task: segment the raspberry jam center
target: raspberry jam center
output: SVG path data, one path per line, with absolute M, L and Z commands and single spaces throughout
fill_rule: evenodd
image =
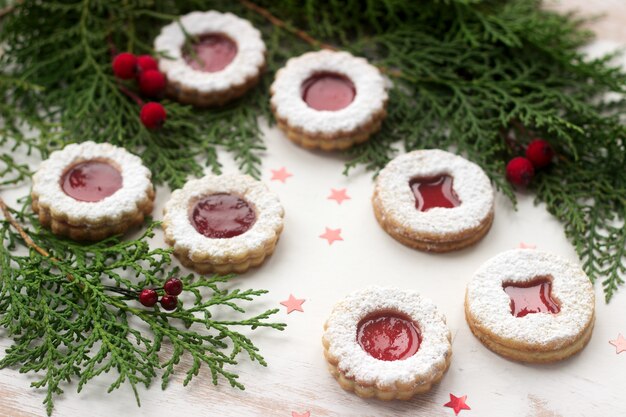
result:
M 74 165 L 65 171 L 61 179 L 61 186 L 65 194 L 79 201 L 90 202 L 98 202 L 111 195 L 122 188 L 123 180 L 119 171 L 109 163 L 102 161 L 94 160 L 90 160 Z
M 412 356 L 418 351 L 421 341 L 420 333 L 415 323 L 405 316 L 397 313 L 384 312 L 369 316 L 360 321 L 357 327 L 357 341 L 363 350 L 373 357 L 380 360 L 389 361 L 404 360 Z
M 417 210 L 424 212 L 436 207 L 449 208 L 453 208 L 460 205 L 461 201 L 453 189 L 453 177 L 446 175 L 423 178 L 414 178 L 409 183 L 415 197 L 415 205 Z
M 222 34 L 216 33 L 214 34 L 208 34 L 200 36 L 198 40 L 191 45 L 193 52 L 184 52 L 183 57 L 189 66 L 196 70 L 207 72 L 217 72 L 222 70 L 232 62 L 237 54 L 238 50 L 237 45 L 233 40 Z
M 528 314 L 541 313 L 547 313 L 554 314 L 560 312 L 560 306 L 551 296 L 552 281 L 547 277 L 540 277 L 527 283 L 504 283 L 503 288 L 511 300 L 510 304 L 511 310 L 511 314 L 517 317 L 523 317 Z
M 256 212 L 248 202 L 236 196 L 224 193 L 220 193 L 208 196 L 198 201 L 193 207 L 191 211 L 191 223 L 199 233 L 209 238 L 231 238 L 242 234 L 249 230 L 256 221 Z
M 322 73 L 314 75 L 306 80 L 302 85 L 302 97 L 309 107 L 318 110 L 336 111 L 344 108 L 351 104 L 356 94 L 356 90 L 354 85 L 351 80 L 344 76 L 332 73 Z

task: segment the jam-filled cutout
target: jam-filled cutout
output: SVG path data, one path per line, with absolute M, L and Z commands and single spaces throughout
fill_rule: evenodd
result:
M 253 207 L 245 200 L 234 195 L 223 193 L 217 193 L 203 198 L 196 202 L 191 210 L 190 217 L 191 225 L 201 234 L 209 238 L 231 238 L 242 234 L 249 230 L 256 221 L 256 213 Z
M 351 104 L 356 94 L 356 89 L 352 81 L 348 78 L 342 75 L 334 73 L 325 72 L 316 74 L 308 78 L 302 85 L 302 97 L 308 106 L 316 110 L 336 111 L 344 108 Z
M 65 194 L 79 201 L 90 202 L 98 202 L 113 194 L 121 188 L 123 184 L 123 179 L 121 174 L 113 165 L 101 160 L 88 160 L 71 166 L 63 174 L 61 180 L 61 186 Z
M 198 37 L 196 41 L 191 44 L 192 51 L 183 50 L 183 58 L 191 68 L 206 72 L 217 72 L 222 70 L 232 62 L 237 54 L 238 50 L 236 42 L 225 35 L 220 33 L 210 33 Z
M 417 210 L 424 212 L 436 207 L 449 208 L 453 208 L 458 206 L 462 203 L 453 188 L 453 177 L 444 174 L 432 177 L 418 177 L 411 180 L 409 184 L 415 197 L 415 205 Z
M 373 357 L 380 360 L 389 361 L 404 360 L 412 356 L 418 351 L 421 341 L 421 336 L 418 328 L 414 322 L 404 314 L 393 312 L 379 312 L 366 317 L 358 323 L 357 330 L 357 341 L 363 350 Z
M 560 306 L 558 302 L 552 298 L 551 292 L 552 286 L 552 282 L 551 277 L 537 277 L 528 282 L 520 283 L 504 283 L 503 288 L 511 300 L 510 304 L 511 310 L 511 314 L 517 317 L 523 317 L 528 314 L 541 313 L 557 314 L 560 310 Z

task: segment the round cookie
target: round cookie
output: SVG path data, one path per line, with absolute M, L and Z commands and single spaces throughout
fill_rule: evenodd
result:
M 553 362 L 565 359 L 581 350 L 590 339 L 595 319 L 594 310 L 595 298 L 590 280 L 578 265 L 555 255 L 530 249 L 516 249 L 499 254 L 480 267 L 468 285 L 465 300 L 466 319 L 473 334 L 487 347 L 498 354 L 517 361 L 537 363 Z
M 446 252 L 461 249 L 471 245 L 483 238 L 492 225 L 494 214 L 494 192 L 489 179 L 479 166 L 461 157 L 442 150 L 418 150 L 397 157 L 388 163 L 377 177 L 372 201 L 375 215 L 378 222 L 388 234 L 403 244 L 419 250 L 437 252 Z
M 337 380 L 342 388 L 365 398 L 373 397 L 383 400 L 407 400 L 418 394 L 429 391 L 443 376 L 449 366 L 451 357 L 451 337 L 444 318 L 431 301 L 422 297 L 416 292 L 392 288 L 370 287 L 351 294 L 342 301 L 336 304 L 324 328 L 323 342 L 324 352 L 331 373 Z

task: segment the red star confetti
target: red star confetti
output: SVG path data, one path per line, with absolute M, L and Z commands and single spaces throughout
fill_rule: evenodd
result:
M 285 183 L 287 179 L 288 178 L 293 176 L 293 174 L 289 173 L 284 166 L 277 170 L 271 170 L 272 174 L 271 180 L 276 180 Z
M 615 346 L 616 350 L 616 354 L 626 351 L 626 340 L 622 334 L 620 332 L 617 339 L 613 340 L 609 340 L 609 343 L 614 346 Z
M 351 199 L 352 198 L 347 195 L 347 191 L 345 188 L 343 189 L 338 190 L 331 188 L 331 193 L 329 197 L 327 198 L 330 200 L 334 200 L 339 204 L 341 205 L 343 201 Z
M 307 300 L 303 299 L 299 299 L 295 298 L 292 294 L 290 294 L 288 299 L 284 301 L 280 302 L 280 304 L 286 307 L 287 307 L 287 314 L 292 313 L 290 312 L 296 311 L 305 312 L 302 308 L 302 304 Z
M 294 411 L 292 411 L 292 417 L 310 417 L 310 411 L 307 411 L 303 413 L 299 413 Z
M 522 241 L 519 245 L 519 248 L 522 249 L 536 249 L 536 245 L 532 244 L 527 244 L 523 242 Z
M 465 402 L 467 398 L 467 394 L 461 397 L 457 397 L 452 394 L 449 394 L 450 398 L 450 400 L 448 403 L 444 404 L 444 407 L 448 407 L 453 409 L 455 413 L 455 415 L 458 415 L 461 410 L 469 410 L 471 409 Z
M 327 240 L 329 245 L 331 245 L 336 241 L 343 241 L 343 239 L 340 234 L 341 234 L 341 229 L 331 229 L 327 227 L 325 228 L 326 232 L 319 236 L 319 237 Z

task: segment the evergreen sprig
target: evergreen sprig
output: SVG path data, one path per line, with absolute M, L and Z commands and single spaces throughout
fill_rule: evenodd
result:
M 0 325 L 14 341 L 0 361 L 0 368 L 17 367 L 24 373 L 33 372 L 40 378 L 31 385 L 46 390 L 45 403 L 48 414 L 52 414 L 54 398 L 62 393 L 67 382 L 76 381 L 79 393 L 85 384 L 104 373 L 116 373 L 108 392 L 127 384 L 131 386 L 139 403 L 137 385 L 149 386 L 159 375 L 164 389 L 177 371 L 186 373 L 182 384 L 186 385 L 206 366 L 215 385 L 223 377 L 233 387 L 244 389 L 232 367 L 236 365 L 242 352 L 252 361 L 266 366 L 266 362 L 250 338 L 237 329 L 242 327 L 252 330 L 265 327 L 283 331 L 285 324 L 268 321 L 278 310 L 272 309 L 253 316 L 247 315 L 243 304 L 267 293 L 263 290 L 226 289 L 222 284 L 229 282 L 232 276 L 197 277 L 192 274 L 181 276 L 178 268 L 171 268 L 171 249 L 151 249 L 148 243 L 159 223 L 151 222 L 139 238 L 125 241 L 114 237 L 94 244 L 83 244 L 60 238 L 41 227 L 34 215 L 25 208 L 18 212 L 7 207 L 0 201 L 6 219 L 0 223 L 0 238 L 3 244 L 0 250 Z M 180 278 L 185 289 L 176 311 L 170 312 L 141 306 L 136 298 L 143 288 L 161 288 L 164 281 L 173 276 Z M 183 360 L 184 354 L 192 361 Z

